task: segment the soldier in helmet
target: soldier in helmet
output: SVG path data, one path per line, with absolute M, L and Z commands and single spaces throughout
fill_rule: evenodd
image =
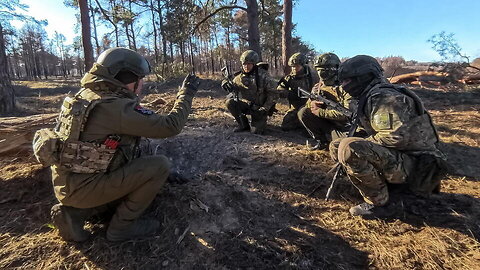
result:
M 230 96 L 226 102 L 226 106 L 235 119 L 238 125 L 234 132 L 250 131 L 256 134 L 263 134 L 265 130 L 268 116 L 271 114 L 275 99 L 275 83 L 270 77 L 263 65 L 259 65 L 259 56 L 254 50 L 248 50 L 241 54 L 240 60 L 242 65 L 242 70 L 236 73 L 233 79 L 233 84 L 226 80 L 222 81 L 222 88 L 230 92 L 238 93 L 238 96 Z M 246 115 L 251 115 L 251 126 Z
M 443 156 L 438 148 L 439 138 L 430 116 L 419 97 L 410 90 L 388 83 L 384 77 L 382 68 L 374 58 L 364 55 L 358 55 L 341 64 L 339 70 L 339 80 L 344 90 L 359 101 L 355 120 L 364 128 L 368 135 L 365 139 L 356 137 L 342 138 L 333 141 L 330 145 L 330 153 L 333 159 L 342 165 L 352 183 L 360 192 L 365 202 L 349 209 L 352 215 L 368 218 L 375 217 L 384 217 L 392 214 L 395 207 L 394 203 L 389 204 L 389 197 L 388 184 L 407 184 L 411 191 L 418 194 L 426 195 L 439 190 L 440 178 L 443 167 Z
M 111 48 L 102 53 L 89 71 L 81 80 L 82 88 L 74 95 L 67 97 L 64 101 L 55 131 L 61 140 L 58 162 L 51 166 L 54 193 L 60 203 L 53 206 L 51 212 L 54 224 L 63 238 L 67 240 L 80 242 L 88 239 L 89 234 L 84 228 L 85 220 L 91 216 L 114 206 L 115 212 L 109 224 L 106 234 L 107 239 L 111 241 L 122 241 L 152 234 L 159 228 L 159 221 L 152 219 L 139 219 L 164 184 L 169 174 L 169 160 L 164 156 L 141 156 L 138 150 L 138 142 L 141 137 L 160 138 L 174 136 L 181 132 L 191 110 L 192 100 L 199 85 L 199 79 L 193 75 L 187 75 L 177 95 L 175 104 L 168 115 L 159 115 L 139 105 L 139 95 L 146 75 L 150 72 L 150 66 L 146 59 L 135 51 L 124 48 Z
M 322 102 L 314 100 L 309 100 L 306 105 L 298 113 L 298 118 L 310 135 L 315 141 L 312 145 L 311 150 L 321 150 L 327 148 L 329 142 L 333 139 L 344 136 L 348 129 L 347 125 L 349 120 L 346 116 L 334 109 L 326 107 Z M 316 84 L 312 91 L 316 94 L 321 95 L 326 98 L 339 103 L 346 108 L 355 110 L 355 104 L 347 93 L 343 91 L 338 82 L 337 75 L 338 68 L 340 64 L 340 60 L 337 55 L 330 53 L 325 53 L 316 57 L 314 61 L 314 65 L 321 80 L 320 83 Z
M 286 114 L 284 115 L 281 126 L 282 130 L 286 131 L 301 128 L 303 127 L 299 120 L 297 115 L 300 108 L 305 105 L 306 101 L 298 96 L 298 87 L 310 92 L 314 84 L 310 68 L 307 64 L 308 63 L 307 58 L 304 54 L 298 52 L 294 54 L 289 58 L 288 65 L 292 68 L 291 73 L 282 78 L 279 83 L 277 89 L 281 98 L 287 98 L 289 103 L 290 107 Z

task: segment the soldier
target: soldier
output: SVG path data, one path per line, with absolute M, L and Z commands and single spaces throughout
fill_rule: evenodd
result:
M 290 106 L 282 121 L 281 128 L 285 131 L 294 130 L 303 127 L 298 118 L 297 114 L 301 107 L 305 105 L 306 100 L 299 97 L 298 92 L 298 87 L 310 92 L 313 86 L 313 80 L 310 68 L 307 64 L 308 63 L 307 58 L 303 53 L 294 53 L 289 59 L 288 64 L 292 69 L 291 73 L 280 80 L 277 90 L 281 91 L 278 95 L 282 98 L 287 98 Z
M 81 80 L 82 87 L 74 96 L 68 97 L 64 100 L 55 132 L 60 136 L 62 143 L 59 162 L 51 166 L 53 183 L 55 195 L 60 203 L 53 206 L 51 212 L 54 224 L 64 239 L 81 242 L 88 239 L 89 234 L 84 228 L 85 220 L 91 216 L 106 209 L 108 205 L 115 205 L 116 209 L 106 232 L 107 239 L 111 241 L 123 241 L 153 234 L 159 227 L 159 221 L 152 219 L 139 219 L 164 184 L 169 174 L 169 160 L 164 156 L 139 156 L 138 145 L 140 137 L 163 138 L 177 135 L 182 129 L 191 110 L 192 100 L 198 88 L 199 80 L 196 76 L 190 75 L 186 77 L 177 95 L 175 104 L 168 115 L 158 115 L 151 111 L 140 106 L 138 97 L 143 85 L 143 79 L 150 71 L 150 67 L 146 59 L 135 51 L 124 48 L 112 48 L 103 52 L 86 75 Z
M 348 120 L 346 116 L 334 109 L 326 107 L 322 102 L 314 100 L 309 100 L 306 105 L 298 113 L 298 118 L 315 142 L 310 149 L 313 150 L 322 150 L 327 148 L 330 141 L 333 139 L 346 136 Z M 355 103 L 347 93 L 343 91 L 338 82 L 337 76 L 338 68 L 340 64 L 340 60 L 337 55 L 330 53 L 326 53 L 316 57 L 314 63 L 316 69 L 321 80 L 321 82 L 315 85 L 312 91 L 316 94 L 321 95 L 326 98 L 339 103 L 347 109 L 355 110 Z
M 377 217 L 384 217 L 392 214 L 395 204 L 388 206 L 389 198 L 387 183 L 394 184 L 401 184 L 406 183 L 413 193 L 427 195 L 440 189 L 440 178 L 444 164 L 443 154 L 437 149 L 439 138 L 430 116 L 419 97 L 409 89 L 389 84 L 384 77 L 382 68 L 374 58 L 364 55 L 358 55 L 341 64 L 339 70 L 339 80 L 344 90 L 354 98 L 359 100 L 356 118 L 360 126 L 364 128 L 368 135 L 365 139 L 356 137 L 342 138 L 333 141 L 330 145 L 330 153 L 333 159 L 342 165 L 352 183 L 360 192 L 366 202 L 350 208 L 350 213 L 355 216 L 361 216 L 366 218 Z
M 265 130 L 268 116 L 271 115 L 275 98 L 275 83 L 270 77 L 263 65 L 259 65 L 259 56 L 254 50 L 247 50 L 241 55 L 240 59 L 242 66 L 242 70 L 234 75 L 232 82 L 228 80 L 222 81 L 222 88 L 230 92 L 236 93 L 234 96 L 230 95 L 226 102 L 226 106 L 235 119 L 238 125 L 234 132 L 250 131 L 256 134 L 263 134 Z M 246 115 L 251 115 L 251 128 Z

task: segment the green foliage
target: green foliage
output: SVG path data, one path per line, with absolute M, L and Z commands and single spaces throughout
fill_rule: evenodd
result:
M 426 41 L 432 44 L 432 48 L 441 56 L 443 61 L 463 61 L 470 62 L 469 57 L 463 54 L 461 48 L 454 37 L 454 33 L 450 33 L 448 34 L 444 31 L 434 35 Z

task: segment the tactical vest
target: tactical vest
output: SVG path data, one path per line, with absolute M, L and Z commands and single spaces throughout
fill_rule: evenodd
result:
M 106 171 L 117 149 L 111 149 L 102 143 L 80 141 L 80 134 L 84 129 L 89 115 L 96 105 L 103 102 L 118 98 L 119 94 L 109 91 L 103 91 L 95 92 L 87 88 L 84 88 L 74 95 L 70 95 L 65 98 L 62 105 L 60 114 L 58 118 L 56 127 L 47 131 L 44 129 L 37 131 L 33 142 L 35 155 L 40 162 L 45 165 L 56 165 L 65 170 L 77 173 L 97 173 Z M 50 157 L 46 159 L 41 157 Z

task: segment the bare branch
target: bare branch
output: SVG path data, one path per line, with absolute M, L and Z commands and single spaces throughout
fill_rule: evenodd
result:
M 244 7 L 236 5 L 231 5 L 233 6 L 224 6 L 217 9 L 210 14 L 206 16 L 206 17 L 196 24 L 192 31 L 193 34 L 199 27 L 202 24 L 210 18 L 217 14 L 219 12 L 226 9 L 235 9 L 237 8 L 246 11 L 248 10 Z

